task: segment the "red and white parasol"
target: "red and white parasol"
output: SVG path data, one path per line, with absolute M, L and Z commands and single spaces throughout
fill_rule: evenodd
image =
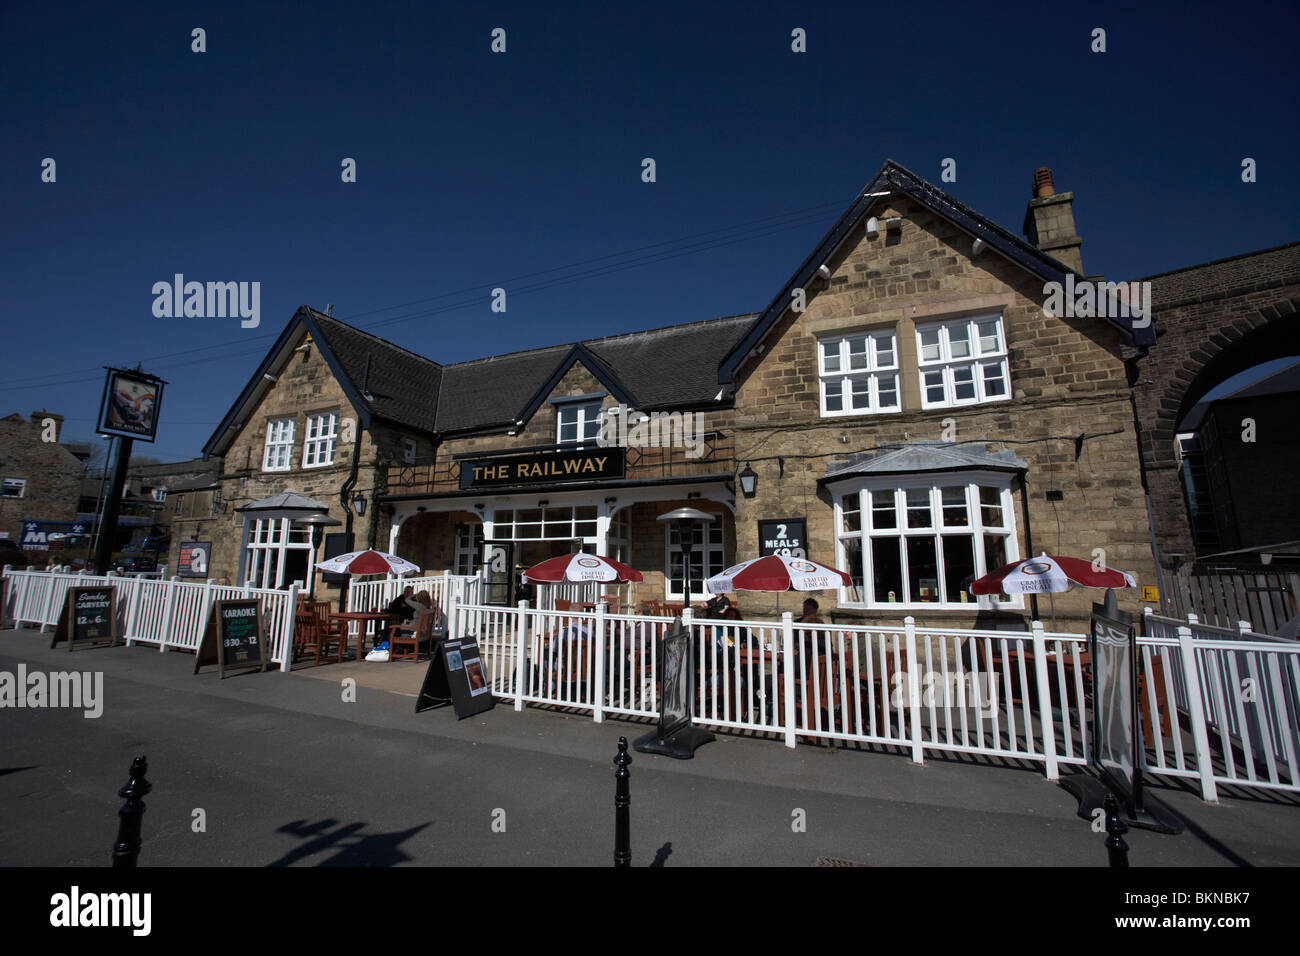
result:
M 789 590 L 808 591 L 851 586 L 851 578 L 846 572 L 802 558 L 774 554 L 750 560 L 734 566 L 706 580 L 707 589 L 715 594 L 739 590 L 780 592 Z
M 545 584 L 593 582 L 610 583 L 640 582 L 644 579 L 640 572 L 611 558 L 583 553 L 555 556 L 524 571 L 523 580 L 528 583 Z
M 419 566 L 397 556 L 372 550 L 366 550 L 344 554 L 318 563 L 314 566 L 317 571 L 333 573 L 345 573 L 353 575 L 384 574 L 404 575 L 420 571 Z
M 1043 554 L 1038 557 L 1010 563 L 972 582 L 968 590 L 974 595 L 1032 593 L 1057 593 L 1066 591 L 1075 586 L 1106 589 L 1137 587 L 1135 579 L 1126 572 L 1113 569 L 1096 570 L 1091 562 L 1076 558 Z

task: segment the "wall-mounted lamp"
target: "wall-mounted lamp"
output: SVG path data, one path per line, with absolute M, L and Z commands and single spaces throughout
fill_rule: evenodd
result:
M 875 216 L 868 219 L 866 226 L 866 234 L 868 238 L 873 239 L 877 238 L 879 234 L 879 221 Z
M 269 372 L 263 374 L 263 379 L 264 379 L 273 383 L 277 383 L 277 377 Z
M 757 475 L 747 462 L 745 469 L 738 474 L 742 492 L 746 498 L 750 498 L 754 497 L 756 490 L 756 483 Z
M 819 266 L 817 271 L 823 280 L 829 280 L 831 276 L 831 270 L 825 263 Z
M 617 497 L 607 497 L 603 500 L 605 504 L 613 504 L 617 502 Z
M 352 507 L 355 514 L 359 516 L 363 516 L 366 509 L 366 500 L 362 494 L 358 493 L 351 500 Z
M 971 253 L 972 258 L 979 256 L 982 251 L 986 248 L 986 243 L 981 239 L 976 238 L 973 243 Z
M 545 508 L 549 504 L 549 500 L 539 500 L 537 504 L 537 508 Z
M 477 503 L 472 506 L 476 509 L 481 512 L 485 509 L 485 505 L 482 503 Z

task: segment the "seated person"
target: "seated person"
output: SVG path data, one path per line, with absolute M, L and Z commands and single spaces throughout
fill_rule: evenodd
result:
M 407 623 L 411 621 L 415 613 L 415 609 L 409 603 L 413 593 L 412 585 L 407 585 L 404 590 L 385 606 L 384 611 L 389 616 L 391 624 Z
M 696 611 L 696 617 L 703 619 L 719 619 L 725 610 L 731 606 L 729 598 L 724 594 L 719 594 L 711 598 Z
M 823 653 L 825 648 L 823 638 L 826 632 L 809 629 L 804 629 L 800 631 L 802 639 L 796 644 L 796 653 L 808 658 Z M 825 623 L 820 615 L 818 602 L 812 598 L 807 598 L 803 604 L 803 612 L 797 623 L 809 624 L 813 623 L 820 624 Z
M 752 648 L 756 643 L 756 639 L 747 628 L 739 627 L 717 628 L 718 637 L 724 642 L 729 642 L 738 647 L 748 646 Z M 741 614 L 735 606 L 729 606 L 720 614 L 720 620 L 728 622 L 741 620 Z

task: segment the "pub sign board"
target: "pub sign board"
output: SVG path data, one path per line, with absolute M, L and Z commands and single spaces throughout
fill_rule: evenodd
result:
M 759 556 L 778 555 L 807 559 L 808 555 L 808 544 L 805 518 L 783 518 L 758 521 Z
M 1092 760 L 1102 779 L 1130 811 L 1142 812 L 1143 802 L 1140 762 L 1137 758 L 1141 752 L 1140 725 L 1137 719 L 1136 671 L 1137 661 L 1135 633 L 1129 614 L 1094 603 L 1091 618 L 1090 647 L 1093 669 L 1093 733 Z
M 212 542 L 185 542 L 180 547 L 178 559 L 178 576 L 206 578 L 210 562 Z
M 443 641 L 435 648 L 417 700 L 416 712 L 451 703 L 459 720 L 493 709 L 495 703 L 483 662 L 481 650 L 475 637 L 468 636 L 461 639 Z
M 65 605 L 56 627 L 50 647 L 54 648 L 61 640 L 67 641 L 70 653 L 77 643 L 105 643 L 109 646 L 116 646 L 119 637 L 117 623 L 116 588 L 112 586 L 96 586 L 92 587 L 70 587 L 65 598 Z
M 248 668 L 264 671 L 267 665 L 263 650 L 265 646 L 260 599 L 235 599 L 215 602 L 196 656 L 194 674 L 198 673 L 201 666 L 217 663 L 221 680 L 225 678 L 227 669 Z
M 144 373 L 109 368 L 97 424 L 97 433 L 150 442 L 155 440 L 164 382 Z
M 596 448 L 584 450 L 559 451 L 494 458 L 465 460 L 460 463 L 460 486 L 462 490 L 503 486 L 553 485 L 558 483 L 595 481 L 625 477 L 625 452 L 620 448 Z

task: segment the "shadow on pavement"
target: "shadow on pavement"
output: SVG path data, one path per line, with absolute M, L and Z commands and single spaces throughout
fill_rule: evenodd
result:
M 407 830 L 390 833 L 368 834 L 360 833 L 367 824 L 360 822 L 341 825 L 331 817 L 310 824 L 303 820 L 297 820 L 280 827 L 276 832 L 289 834 L 307 842 L 267 865 L 271 867 L 288 866 L 320 853 L 335 851 L 333 855 L 314 864 L 318 866 L 369 866 L 384 867 L 414 860 L 400 849 L 400 845 L 430 824 L 422 824 Z

